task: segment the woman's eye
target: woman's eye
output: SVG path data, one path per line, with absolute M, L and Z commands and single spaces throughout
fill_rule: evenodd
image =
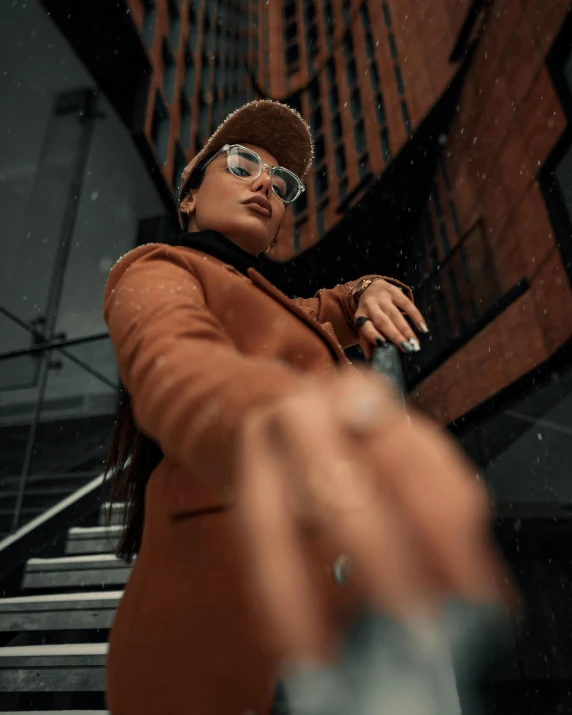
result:
M 245 168 L 240 166 L 237 166 L 233 168 L 233 173 L 238 176 L 247 177 L 251 175 L 249 171 Z
M 279 185 L 273 184 L 273 188 L 275 192 L 278 196 L 280 198 L 284 198 L 285 194 L 285 191 L 283 187 Z

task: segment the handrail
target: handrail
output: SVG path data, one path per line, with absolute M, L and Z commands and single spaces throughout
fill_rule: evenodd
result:
M 30 557 L 40 553 L 57 539 L 66 533 L 69 528 L 79 523 L 97 508 L 100 501 L 101 489 L 105 476 L 101 474 L 47 510 L 0 541 L 0 595 L 5 596 L 17 583 L 11 584 L 14 579 L 19 582 L 18 571 Z
M 84 342 L 94 341 L 108 337 L 108 333 L 101 333 L 86 337 L 69 340 L 49 341 L 16 351 L 9 351 L 4 353 L 0 353 L 0 360 L 42 352 L 49 349 L 56 349 L 65 357 L 105 384 L 112 388 L 117 388 L 116 384 L 111 381 L 95 369 L 76 356 L 63 349 L 64 346 L 80 344 Z M 44 336 L 5 308 L 0 305 L 0 313 L 1 313 L 27 331 L 35 338 L 44 338 Z
M 71 339 L 47 341 L 28 347 L 0 353 L 0 361 L 7 359 L 44 352 L 51 349 L 58 349 L 98 341 L 109 337 L 108 333 L 104 332 L 78 338 Z M 64 350 L 60 351 L 65 354 Z

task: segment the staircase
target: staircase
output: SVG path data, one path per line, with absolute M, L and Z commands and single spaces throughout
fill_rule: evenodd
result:
M 105 715 L 105 664 L 109 630 L 131 568 L 112 553 L 119 537 L 121 528 L 119 522 L 123 505 L 114 505 L 111 528 L 105 526 L 105 516 L 108 506 L 103 504 L 93 524 L 69 529 L 63 555 L 52 558 L 31 558 L 26 563 L 21 584 L 20 594 L 15 597 L 0 599 L 0 713 L 35 713 Z

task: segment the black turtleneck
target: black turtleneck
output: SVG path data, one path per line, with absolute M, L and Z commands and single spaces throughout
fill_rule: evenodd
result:
M 247 275 L 247 270 L 250 266 L 259 270 L 261 262 L 261 258 L 252 255 L 235 244 L 220 233 L 213 230 L 206 230 L 192 233 L 181 231 L 175 239 L 176 244 L 204 252 L 232 266 L 245 275 Z

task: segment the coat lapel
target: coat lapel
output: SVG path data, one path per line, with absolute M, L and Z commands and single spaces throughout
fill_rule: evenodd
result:
M 346 363 L 347 359 L 344 352 L 335 338 L 317 321 L 314 318 L 307 314 L 288 297 L 265 278 L 254 268 L 247 268 L 248 276 L 255 285 L 277 301 L 284 307 L 303 321 L 326 342 L 336 362 L 342 362 Z

